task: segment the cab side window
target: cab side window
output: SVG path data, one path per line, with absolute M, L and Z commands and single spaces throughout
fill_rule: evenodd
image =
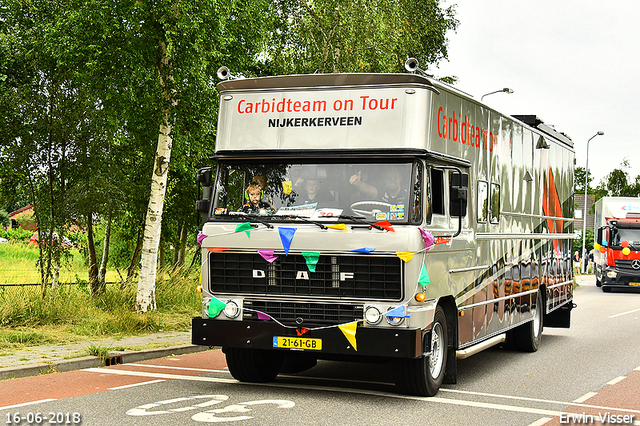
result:
M 445 215 L 444 189 L 445 188 L 444 181 L 444 174 L 443 170 L 435 169 L 430 170 L 431 177 L 430 181 L 431 193 L 431 210 L 433 214 Z

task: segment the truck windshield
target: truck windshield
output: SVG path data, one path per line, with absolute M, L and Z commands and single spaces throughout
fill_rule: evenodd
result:
M 640 228 L 617 228 L 617 232 L 614 232 L 612 240 L 612 245 L 616 246 L 621 245 L 621 242 L 626 240 L 628 243 L 637 247 L 640 247 Z
M 316 221 L 388 221 L 396 223 L 415 223 L 420 221 L 422 216 L 420 205 L 422 198 L 422 166 L 421 162 L 368 163 L 336 162 L 309 163 L 280 161 L 268 162 L 222 162 L 218 163 L 211 219 L 216 220 L 238 220 L 237 215 L 259 216 L 258 220 L 279 221 L 306 219 Z

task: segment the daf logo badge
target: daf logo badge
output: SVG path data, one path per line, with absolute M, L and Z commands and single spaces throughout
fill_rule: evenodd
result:
M 632 268 L 638 270 L 636 269 L 640 269 L 640 260 L 637 259 L 633 259 L 631 263 Z

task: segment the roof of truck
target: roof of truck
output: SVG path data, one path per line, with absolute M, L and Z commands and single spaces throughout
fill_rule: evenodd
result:
M 420 86 L 434 88 L 434 84 L 426 77 L 418 74 L 399 73 L 395 74 L 389 73 L 336 73 L 334 74 L 311 74 L 287 75 L 252 78 L 242 78 L 222 81 L 217 86 L 219 91 L 250 90 L 265 90 L 285 88 L 314 88 L 319 89 L 325 87 L 374 86 Z

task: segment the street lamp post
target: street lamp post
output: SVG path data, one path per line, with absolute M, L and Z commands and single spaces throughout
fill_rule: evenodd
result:
M 603 131 L 599 131 L 589 139 L 587 143 L 586 157 L 585 176 L 585 194 L 584 199 L 583 222 L 583 233 L 582 256 L 582 272 L 586 273 L 587 268 L 586 267 L 587 263 L 586 258 L 586 232 L 587 214 L 588 180 L 588 160 L 589 144 L 592 139 L 599 135 L 603 135 L 605 133 Z
M 503 88 L 503 89 L 491 92 L 486 94 L 481 97 L 481 101 L 483 101 L 484 97 L 497 93 L 501 93 L 502 92 L 506 93 L 511 94 L 514 92 L 513 89 L 509 88 Z

